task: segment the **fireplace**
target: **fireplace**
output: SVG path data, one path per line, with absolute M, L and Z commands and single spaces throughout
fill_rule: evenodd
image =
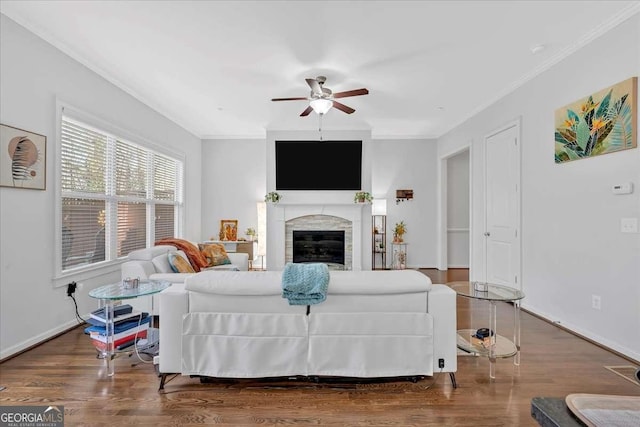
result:
M 319 204 L 295 203 L 280 202 L 276 205 L 267 205 L 267 230 L 268 235 L 267 244 L 267 269 L 280 270 L 284 269 L 286 263 L 293 262 L 293 231 L 335 231 L 344 232 L 344 264 L 329 264 L 329 269 L 362 271 L 362 248 L 363 242 L 369 242 L 370 234 L 363 236 L 361 224 L 364 204 L 354 204 L 351 199 L 348 203 L 323 205 Z
M 321 263 L 345 265 L 345 234 L 344 230 L 292 230 L 293 260 L 294 263 L 304 263 L 317 262 Z

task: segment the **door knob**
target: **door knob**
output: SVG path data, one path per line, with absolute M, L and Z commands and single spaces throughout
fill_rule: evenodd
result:
M 485 231 L 484 236 L 489 237 L 490 236 L 490 232 L 486 232 Z

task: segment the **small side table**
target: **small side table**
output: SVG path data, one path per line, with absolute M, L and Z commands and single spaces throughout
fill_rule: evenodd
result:
M 392 254 L 393 256 L 392 269 L 397 270 L 402 270 L 406 268 L 407 254 L 407 242 L 392 242 Z
M 172 283 L 165 281 L 158 281 L 152 280 L 140 282 L 138 287 L 133 289 L 125 289 L 121 283 L 105 285 L 94 289 L 89 292 L 89 296 L 101 300 L 102 305 L 106 307 L 106 321 L 107 343 L 106 350 L 102 352 L 106 363 L 106 370 L 107 376 L 114 376 L 114 364 L 112 360 L 115 354 L 114 341 L 114 306 L 116 301 L 135 298 L 146 295 L 151 295 L 160 292 L 169 287 Z
M 514 365 L 518 366 L 520 362 L 520 302 L 525 296 L 522 291 L 506 286 L 484 283 L 486 290 L 476 290 L 475 282 L 462 281 L 447 283 L 461 297 L 489 301 L 489 327 L 493 332 L 492 336 L 482 339 L 475 337 L 476 330 L 472 329 L 458 330 L 458 347 L 464 351 L 474 354 L 488 357 L 490 362 L 490 369 L 489 374 L 490 378 L 495 379 L 495 366 L 496 358 L 514 357 Z M 498 301 L 511 302 L 514 306 L 514 330 L 513 341 L 497 334 L 497 318 L 496 305 Z

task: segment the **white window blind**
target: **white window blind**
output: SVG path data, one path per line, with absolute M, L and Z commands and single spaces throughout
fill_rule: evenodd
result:
M 155 204 L 155 239 L 158 240 L 165 238 L 173 237 L 174 224 L 176 219 L 175 216 L 175 209 L 173 205 L 169 205 Z
M 118 257 L 125 256 L 130 252 L 134 250 L 146 247 L 146 204 L 135 202 L 118 202 L 118 209 L 117 237 L 118 246 L 117 251 Z
M 60 172 L 61 204 L 61 237 L 62 271 L 78 268 L 126 256 L 131 251 L 149 246 L 159 239 L 178 236 L 180 231 L 177 219 L 181 217 L 183 171 L 182 162 L 63 115 L 61 126 Z
M 147 154 L 142 148 L 120 141 L 116 141 L 116 151 L 114 168 L 116 173 L 115 183 L 116 185 L 116 195 L 134 197 L 142 199 L 146 199 L 147 177 L 148 170 L 147 163 Z

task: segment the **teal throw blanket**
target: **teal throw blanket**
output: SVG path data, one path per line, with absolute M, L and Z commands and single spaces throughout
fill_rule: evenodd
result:
M 287 263 L 282 274 L 282 297 L 288 299 L 290 305 L 308 305 L 317 304 L 325 300 L 329 282 L 329 271 L 326 264 L 318 263 L 301 264 L 297 263 Z

